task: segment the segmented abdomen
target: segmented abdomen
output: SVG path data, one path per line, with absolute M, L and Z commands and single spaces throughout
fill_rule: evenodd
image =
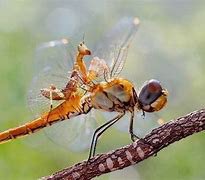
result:
M 92 107 L 90 103 L 88 98 L 82 100 L 80 96 L 71 96 L 69 100 L 65 101 L 61 104 L 49 112 L 48 112 L 44 114 L 39 118 L 25 124 L 21 126 L 15 128 L 9 129 L 5 131 L 0 133 L 0 143 L 3 143 L 13 139 L 31 134 L 47 126 L 49 126 L 60 121 L 62 121 L 82 114 L 86 114 L 90 111 Z

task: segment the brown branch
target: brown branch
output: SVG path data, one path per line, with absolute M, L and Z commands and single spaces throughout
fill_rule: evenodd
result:
M 50 176 L 45 177 L 41 178 L 44 180 L 73 179 L 85 180 L 94 178 L 94 177 L 117 170 L 122 169 L 128 166 L 135 164 L 148 158 L 149 157 L 154 155 L 162 149 L 167 146 L 186 137 L 198 132 L 205 130 L 205 108 L 200 110 L 196 111 L 184 116 L 171 121 L 153 130 L 143 138 L 131 144 L 126 146 L 107 153 L 98 155 L 92 158 L 88 163 L 85 161 L 79 163 L 73 166 L 57 172 Z

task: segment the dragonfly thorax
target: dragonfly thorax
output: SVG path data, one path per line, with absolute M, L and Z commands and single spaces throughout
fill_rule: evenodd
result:
M 101 109 L 107 111 L 112 111 L 123 112 L 127 110 L 133 109 L 136 103 L 136 99 L 133 95 L 133 89 L 134 91 L 133 85 L 131 82 L 125 79 L 120 78 L 116 78 L 106 82 L 102 82 L 96 85 L 92 92 L 91 98 L 91 102 L 94 108 L 99 109 Z

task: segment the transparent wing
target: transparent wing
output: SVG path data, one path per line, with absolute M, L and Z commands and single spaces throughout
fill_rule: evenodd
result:
M 41 95 L 40 89 L 44 88 L 48 88 L 52 85 L 59 89 L 63 88 L 69 80 L 69 75 L 68 71 L 72 69 L 74 57 L 74 52 L 71 47 L 72 47 L 68 40 L 63 39 L 58 41 L 51 41 L 43 44 L 37 49 L 35 66 L 35 74 L 38 74 L 33 78 L 28 97 L 28 103 L 30 108 L 36 116 L 36 117 L 40 116 L 43 112 L 50 110 L 50 101 Z M 105 59 L 106 63 L 109 67 L 111 76 L 117 76 L 122 69 L 125 61 L 129 45 L 137 29 L 139 23 L 138 19 L 130 18 L 123 18 L 110 32 L 106 34 L 102 41 L 100 41 L 96 47 L 96 51 L 94 51 L 94 56 L 98 56 L 102 59 Z M 87 114 L 89 115 L 82 116 L 56 124 L 57 125 L 52 126 L 46 130 L 46 135 L 54 142 L 60 145 L 73 150 L 82 150 L 88 148 L 96 125 L 96 117 L 91 113 Z M 54 101 L 54 107 L 62 102 L 60 101 Z
M 142 116 L 142 112 L 135 112 L 134 122 L 133 127 L 134 132 L 137 136 L 142 137 L 149 132 L 150 132 L 150 130 L 160 125 L 158 120 L 162 121 L 156 113 L 146 113 L 145 116 L 146 117 Z M 131 115 L 128 111 L 117 123 L 113 125 L 114 128 L 120 131 L 127 133 L 129 133 L 129 128 Z M 112 112 L 104 112 L 103 115 L 106 120 L 107 122 L 118 114 L 116 112 L 110 113 Z
M 135 115 L 133 127 L 134 132 L 137 136 L 142 137 L 147 134 L 147 133 L 151 131 L 151 129 L 155 128 L 155 127 L 159 126 L 156 115 L 152 113 L 146 113 L 144 118 L 141 112 L 137 112 L 139 113 L 135 113 Z M 129 133 L 130 115 L 130 113 L 128 113 L 117 123 L 116 123 L 115 127 L 119 130 L 124 132 L 128 132 Z
M 36 49 L 36 53 L 35 60 L 33 67 L 34 71 L 34 76 L 31 82 L 30 88 L 28 94 L 28 105 L 35 117 L 39 117 L 43 112 L 48 112 L 50 108 L 50 100 L 41 95 L 40 90 L 43 88 L 48 88 L 52 85 L 56 86 L 58 89 L 62 89 L 65 86 L 69 79 L 69 72 L 72 68 L 74 59 L 74 51 L 71 46 L 70 42 L 66 38 L 61 40 L 57 40 L 48 42 L 42 44 Z M 62 101 L 54 101 L 54 107 Z
M 125 17 L 120 20 L 110 31 L 106 33 L 104 37 L 97 43 L 96 48 L 93 52 L 93 57 L 97 56 L 98 58 L 103 59 L 105 60 L 109 68 L 110 72 L 109 71 L 110 77 L 114 77 L 119 75 L 123 68 L 127 55 L 130 43 L 134 37 L 139 25 L 139 19 L 137 18 L 129 17 Z
M 65 148 L 76 152 L 85 150 L 89 148 L 90 146 L 92 137 L 97 125 L 95 110 L 91 110 L 88 114 L 73 118 L 53 125 L 53 126 L 46 128 L 45 132 L 48 137 L 55 143 Z
M 28 104 L 33 113 L 35 117 L 41 116 L 43 112 L 49 112 L 50 108 L 50 100 L 44 97 L 39 91 L 43 88 L 50 88 L 51 84 L 55 85 L 59 89 L 63 89 L 69 80 L 70 73 L 68 72 L 72 70 L 73 66 L 75 52 L 69 43 L 69 41 L 65 39 L 60 40 L 52 41 L 41 44 L 36 50 L 36 60 L 34 66 L 34 77 L 32 81 L 28 95 Z M 44 129 L 45 135 L 53 142 L 61 146 L 70 150 L 77 151 L 81 151 L 88 148 L 90 145 L 90 140 L 95 129 L 96 125 L 96 121 L 94 117 L 92 110 L 91 113 L 67 120 L 58 123 L 50 127 Z M 63 102 L 61 101 L 53 101 L 54 107 Z
M 34 64 L 34 77 L 31 83 L 30 89 L 28 93 L 28 105 L 32 112 L 35 117 L 36 118 L 40 116 L 45 112 L 49 112 L 50 108 L 50 100 L 44 97 L 39 91 L 43 88 L 48 88 L 53 85 L 60 89 L 64 88 L 69 80 L 70 73 L 68 72 L 72 70 L 75 52 L 71 46 L 72 46 L 67 39 L 62 39 L 48 42 L 41 44 L 36 50 L 36 58 Z M 89 142 L 89 137 L 93 137 L 89 134 L 93 132 L 93 126 L 95 126 L 93 119 L 91 115 L 87 115 L 83 116 L 77 117 L 71 120 L 67 120 L 44 130 L 46 135 L 49 139 L 55 143 L 64 147 L 69 147 L 73 150 L 81 150 L 88 146 Z M 53 101 L 54 107 L 58 105 L 63 101 Z M 88 141 L 86 144 L 86 139 Z

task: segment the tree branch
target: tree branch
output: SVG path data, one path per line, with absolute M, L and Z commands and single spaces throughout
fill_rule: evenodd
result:
M 143 138 L 131 144 L 104 154 L 101 154 L 94 157 L 88 162 L 84 161 L 55 173 L 52 175 L 41 178 L 45 180 L 72 179 L 87 180 L 106 173 L 117 170 L 122 169 L 126 167 L 140 162 L 155 154 L 165 147 L 173 143 L 193 134 L 201 131 L 205 130 L 205 108 L 200 110 L 196 111 L 184 116 L 171 121 L 153 130 Z

